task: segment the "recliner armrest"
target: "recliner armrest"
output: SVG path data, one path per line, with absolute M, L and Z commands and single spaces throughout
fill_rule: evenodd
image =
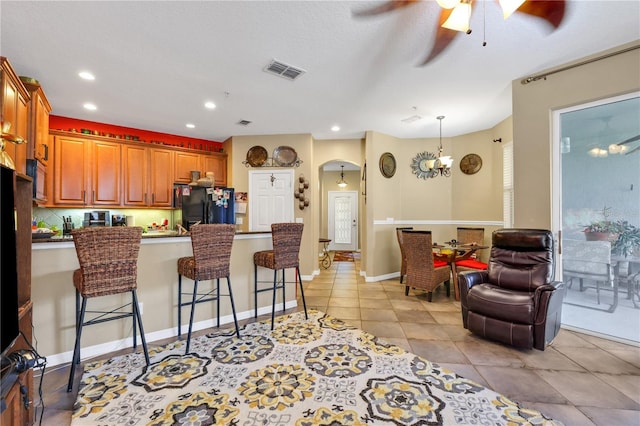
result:
M 484 283 L 488 282 L 488 272 L 485 270 L 479 270 L 475 271 L 463 271 L 458 273 L 458 283 L 460 298 L 462 305 L 466 306 L 467 295 L 469 290 L 475 285 Z

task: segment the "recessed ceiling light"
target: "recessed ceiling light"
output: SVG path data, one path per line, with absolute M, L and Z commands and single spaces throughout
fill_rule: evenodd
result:
M 195 128 L 195 125 L 191 123 L 187 123 L 186 126 L 187 128 L 191 128 L 191 129 Z
M 87 71 L 81 71 L 83 72 L 79 72 L 78 74 L 82 79 L 87 80 L 95 80 L 95 76 L 91 73 Z
M 92 111 L 97 110 L 97 106 L 95 104 L 91 103 L 85 103 L 83 106 L 85 109 L 90 110 Z
M 206 102 L 205 102 L 204 106 L 209 109 L 215 109 L 216 107 L 215 103 L 211 102 L 212 101 L 208 101 Z
M 340 127 L 336 125 L 332 126 L 331 130 L 335 132 L 339 131 L 340 129 Z

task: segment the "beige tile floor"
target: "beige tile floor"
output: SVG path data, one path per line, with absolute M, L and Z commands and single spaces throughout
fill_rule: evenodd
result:
M 446 297 L 444 289 L 434 291 L 432 303 L 427 302 L 425 295 L 411 291 L 407 297 L 398 279 L 368 283 L 359 275 L 359 259 L 354 262 L 337 262 L 304 285 L 307 306 L 324 312 L 455 371 L 459 374 L 491 388 L 529 407 L 537 409 L 567 425 L 584 425 L 623 426 L 640 425 L 640 348 L 564 330 L 545 351 L 516 349 L 479 338 L 462 327 L 459 301 Z M 42 425 L 58 425 L 70 424 L 71 412 L 77 389 L 68 394 L 66 390 L 68 365 L 48 372 L 43 383 L 43 396 L 46 408 Z M 82 368 L 78 368 L 76 383 L 80 380 Z

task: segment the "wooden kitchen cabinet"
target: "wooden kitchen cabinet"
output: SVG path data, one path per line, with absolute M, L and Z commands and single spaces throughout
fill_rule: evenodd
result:
M 173 173 L 173 154 L 172 150 L 145 147 L 138 145 L 125 144 L 122 148 L 123 168 L 123 202 L 125 206 L 138 207 L 172 207 Z
M 55 166 L 53 196 L 55 205 L 80 206 L 119 206 L 121 202 L 120 180 L 121 176 L 121 144 L 116 142 L 96 141 L 85 139 L 60 136 L 56 136 L 54 144 L 54 162 Z
M 206 172 L 214 172 L 214 185 L 221 186 L 227 186 L 227 172 L 226 168 L 227 162 L 227 158 L 225 154 L 213 153 L 211 154 L 206 154 L 202 155 L 201 159 L 202 169 L 201 175 L 205 176 Z
M 150 191 L 152 195 L 152 206 L 157 207 L 173 207 L 173 186 L 174 182 L 171 170 L 174 170 L 174 151 L 167 149 L 150 148 L 149 165 L 150 187 Z
M 18 136 L 26 140 L 28 142 L 18 145 L 11 143 L 7 143 L 5 149 L 15 164 L 15 170 L 21 173 L 26 173 L 27 146 L 31 143 L 28 139 L 28 103 L 31 97 L 25 87 L 15 73 L 6 57 L 0 57 L 0 94 L 1 114 L 0 121 L 4 123 L 11 123 L 8 133 Z
M 49 115 L 51 111 L 51 107 L 42 88 L 39 84 L 34 84 L 23 80 L 24 85 L 29 92 L 31 98 L 28 109 L 29 123 L 27 135 L 29 146 L 28 153 L 28 158 L 38 159 L 44 166 L 47 166 L 50 158 L 49 147 Z
M 201 155 L 198 153 L 175 151 L 175 163 L 174 182 L 187 183 L 191 182 L 191 171 L 201 171 L 200 163 L 201 161 Z M 200 176 L 204 178 L 204 175 Z

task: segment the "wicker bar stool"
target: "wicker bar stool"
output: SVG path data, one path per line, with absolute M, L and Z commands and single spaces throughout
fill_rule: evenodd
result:
M 235 235 L 235 226 L 231 224 L 201 224 L 190 227 L 193 255 L 194 256 L 179 258 L 177 263 L 178 279 L 178 336 L 181 336 L 181 325 L 182 321 L 181 312 L 183 306 L 191 306 L 186 349 L 185 353 L 189 352 L 195 308 L 196 304 L 215 300 L 217 313 L 217 328 L 220 324 L 220 278 L 226 278 L 234 322 L 237 336 L 240 337 L 230 280 L 230 261 L 232 245 Z M 215 288 L 205 293 L 198 293 L 198 283 L 202 280 L 212 280 L 216 280 Z M 194 281 L 193 293 L 183 293 L 182 288 L 182 276 L 184 276 Z M 183 295 L 191 295 L 190 300 L 185 302 L 181 301 Z
M 257 297 L 259 292 L 269 291 L 273 291 L 271 328 L 273 329 L 274 325 L 276 298 L 276 290 L 282 287 L 283 303 L 283 311 L 285 308 L 285 269 L 290 268 L 295 268 L 300 287 L 301 294 L 306 318 L 308 319 L 303 287 L 299 266 L 299 252 L 303 229 L 303 223 L 275 223 L 271 225 L 272 233 L 273 250 L 261 251 L 254 253 L 254 297 L 255 317 L 258 317 L 258 302 Z M 257 277 L 258 266 L 274 270 L 272 287 L 266 288 L 258 289 L 258 275 Z M 278 270 L 282 270 L 282 280 L 278 282 Z
M 407 258 L 407 278 L 406 282 L 405 295 L 408 295 L 410 287 L 423 289 L 427 291 L 427 301 L 432 302 L 432 293 L 441 283 L 445 284 L 447 298 L 450 294 L 450 279 L 451 269 L 446 262 L 434 261 L 432 249 L 432 240 L 431 231 L 403 230 L 403 242 L 405 247 Z
M 73 283 L 76 289 L 76 336 L 67 390 L 72 391 L 75 367 L 80 361 L 80 345 L 83 326 L 92 325 L 108 321 L 132 317 L 133 321 L 133 347 L 137 348 L 136 324 L 139 328 L 146 364 L 150 363 L 144 331 L 136 293 L 137 283 L 137 263 L 142 232 L 141 227 L 93 227 L 71 231 L 80 266 L 73 274 Z M 131 302 L 110 311 L 87 311 L 87 300 L 96 297 L 126 293 L 131 292 Z M 85 321 L 86 312 L 96 315 L 92 319 Z M 130 313 L 122 309 L 130 305 L 133 307 Z
M 399 244 L 401 256 L 401 264 L 400 279 L 400 283 L 403 283 L 403 278 L 406 274 L 406 256 L 405 249 L 403 243 L 402 232 L 405 230 L 413 230 L 413 227 L 398 227 L 396 229 L 397 239 Z

